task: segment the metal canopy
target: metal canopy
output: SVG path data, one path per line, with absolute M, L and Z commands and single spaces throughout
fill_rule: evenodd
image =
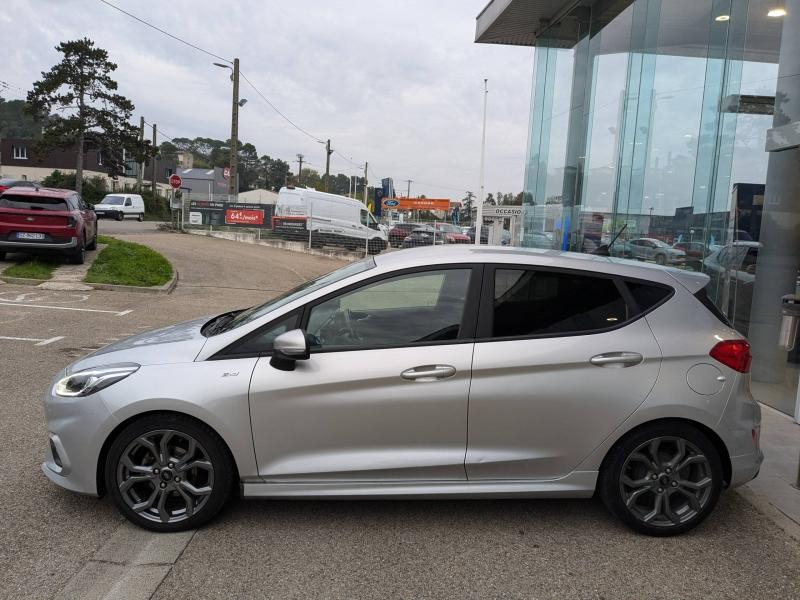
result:
M 476 19 L 476 42 L 511 45 L 533 46 L 538 35 L 543 31 L 555 20 L 569 9 L 582 2 L 578 0 L 491 0 Z

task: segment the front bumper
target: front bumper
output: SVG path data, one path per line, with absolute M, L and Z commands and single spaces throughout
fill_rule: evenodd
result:
M 45 410 L 48 427 L 48 440 L 46 453 L 42 468 L 46 476 L 54 483 L 69 490 L 85 494 L 97 495 L 97 465 L 102 444 L 117 423 L 100 397 L 100 392 L 87 397 L 67 398 L 57 396 L 52 393 L 52 384 L 45 399 Z

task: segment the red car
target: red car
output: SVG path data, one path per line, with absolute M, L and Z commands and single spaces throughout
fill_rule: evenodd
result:
M 467 235 L 463 234 L 460 228 L 452 224 L 444 222 L 435 224 L 436 231 L 440 233 L 444 234 L 445 243 L 462 244 L 468 244 L 473 242 Z
M 0 260 L 4 260 L 7 253 L 35 253 L 56 252 L 66 255 L 73 264 L 82 264 L 85 259 L 85 251 L 95 249 L 97 241 L 97 219 L 93 210 L 72 190 L 42 188 L 14 187 L 0 194 Z

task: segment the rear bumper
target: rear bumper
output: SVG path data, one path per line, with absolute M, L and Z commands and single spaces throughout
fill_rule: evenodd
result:
M 71 237 L 67 242 L 30 241 L 14 240 L 15 241 L 0 240 L 0 251 L 10 252 L 16 250 L 22 252 L 37 250 L 41 251 L 48 250 L 54 251 L 75 249 L 78 245 L 78 237 Z
M 731 488 L 740 486 L 754 479 L 758 474 L 764 458 L 763 452 L 760 449 L 750 454 L 731 457 L 731 479 L 730 486 Z

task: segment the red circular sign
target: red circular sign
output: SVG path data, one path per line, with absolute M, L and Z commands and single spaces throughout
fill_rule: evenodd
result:
M 181 177 L 176 174 L 174 174 L 169 177 L 169 183 L 172 188 L 177 189 L 181 187 L 182 181 Z

